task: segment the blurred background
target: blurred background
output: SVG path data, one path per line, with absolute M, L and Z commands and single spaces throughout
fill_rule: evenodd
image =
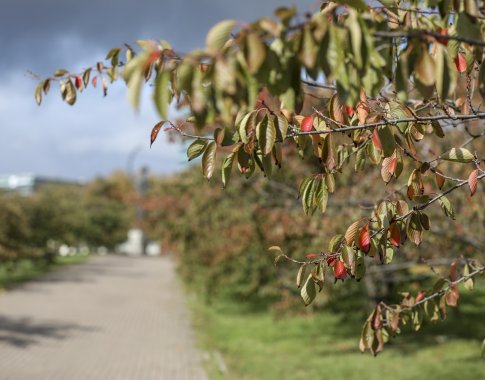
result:
M 479 358 L 480 344 L 484 337 L 485 286 L 479 280 L 475 292 L 462 295 L 462 307 L 451 311 L 447 322 L 424 326 L 418 333 L 403 332 L 380 357 L 373 358 L 358 351 L 360 327 L 377 299 L 398 300 L 401 290 L 414 293 L 428 286 L 436 275 L 421 260 L 430 261 L 439 273 L 458 255 L 483 255 L 484 193 L 482 189 L 472 199 L 456 194 L 449 196 L 456 208 L 457 220 L 444 219 L 438 206 L 429 212 L 434 225 L 419 250 L 406 244 L 390 267 L 369 266 L 365 281 L 328 284 L 312 306 L 304 309 L 295 281 L 297 267 L 284 263 L 275 268 L 268 246 L 279 245 L 296 258 L 321 251 L 332 237 L 357 218 L 370 213 L 373 203 L 395 189 L 382 187 L 379 170 L 369 164 L 363 173 L 344 172 L 336 177 L 337 192 L 332 195 L 326 215 L 305 216 L 297 199 L 297 185 L 307 174 L 318 171 L 316 161 L 299 159 L 293 147 L 287 146 L 284 165 L 271 182 L 259 176 L 248 180 L 234 176 L 229 189 L 223 191 L 218 176 L 209 183 L 201 176 L 199 164 L 186 164 L 186 142 L 162 132 L 150 150 L 149 132 L 159 120 L 150 100 L 150 91 L 145 88 L 140 112 L 132 111 L 122 82 L 111 85 L 105 98 L 100 87 L 83 92 L 74 107 L 68 107 L 54 91 L 38 108 L 33 95 L 38 77 L 50 76 L 58 67 L 77 72 L 104 58 L 110 48 L 141 39 L 165 39 L 184 52 L 203 45 L 208 28 L 221 19 L 253 20 L 291 2 L 279 1 L 166 0 L 116 1 L 21 0 L 4 2 L 0 14 L 0 129 L 0 288 L 9 289 L 21 282 L 65 264 L 88 262 L 99 255 L 158 256 L 175 260 L 187 302 L 206 371 L 210 379 L 301 379 L 305 378 L 370 379 L 385 375 L 398 379 L 479 378 L 484 374 L 485 362 Z M 299 10 L 317 10 L 320 2 L 298 1 Z M 467 138 L 456 130 L 450 138 L 460 141 Z M 470 150 L 484 151 L 478 140 Z M 0 345 L 0 357 L 6 348 Z M 430 151 L 441 147 L 429 146 Z

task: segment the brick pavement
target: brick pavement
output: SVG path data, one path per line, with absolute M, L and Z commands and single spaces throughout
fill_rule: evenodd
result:
M 201 354 L 194 346 L 194 339 L 181 288 L 176 279 L 173 261 L 167 258 L 105 256 L 92 258 L 86 263 L 70 267 L 48 274 L 37 280 L 0 295 L 0 380 L 112 380 L 134 379 L 139 380 L 208 380 L 201 366 Z

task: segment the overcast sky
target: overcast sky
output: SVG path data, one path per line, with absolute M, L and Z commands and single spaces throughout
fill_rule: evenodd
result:
M 75 106 L 71 107 L 62 102 L 58 90 L 45 97 L 41 108 L 34 103 L 33 93 L 37 82 L 27 74 L 27 69 L 42 76 L 49 76 L 57 67 L 75 71 L 87 67 L 104 58 L 110 48 L 141 39 L 167 39 L 177 50 L 186 51 L 203 46 L 207 30 L 218 20 L 233 18 L 243 21 L 252 21 L 263 15 L 271 15 L 274 8 L 280 5 L 297 5 L 302 10 L 315 9 L 320 2 L 313 0 L 136 0 L 3 0 L 0 9 L 0 174 L 31 173 L 47 176 L 86 180 L 98 175 L 105 175 L 117 169 L 125 169 L 130 152 L 138 148 L 140 152 L 135 156 L 134 167 L 148 165 L 152 172 L 163 174 L 178 170 L 186 164 L 185 153 L 180 145 L 167 143 L 164 136 L 148 149 L 149 133 L 158 119 L 151 102 L 145 99 L 139 113 L 135 113 L 128 104 L 124 84 L 120 83 L 110 87 L 108 96 L 103 99 L 100 88 L 87 90 L 79 96 Z

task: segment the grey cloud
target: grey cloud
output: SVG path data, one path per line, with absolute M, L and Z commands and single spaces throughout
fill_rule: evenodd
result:
M 203 44 L 206 32 L 217 21 L 226 18 L 234 18 L 248 22 L 264 15 L 271 15 L 274 8 L 282 4 L 291 5 L 292 1 L 260 0 L 230 1 L 218 0 L 177 0 L 173 1 L 149 0 L 130 1 L 126 0 L 12 0 L 2 5 L 0 13 L 0 44 L 4 58 L 0 62 L 0 67 L 4 69 L 11 67 L 29 68 L 44 75 L 52 71 L 54 67 L 73 64 L 95 53 L 106 52 L 112 47 L 141 38 L 165 38 L 182 50 L 192 49 Z M 314 0 L 298 1 L 299 8 L 306 9 L 319 2 Z M 67 42 L 72 41 L 72 49 Z
M 136 158 L 136 166 L 148 165 L 160 174 L 180 169 L 185 161 L 181 146 L 167 143 L 162 136 L 152 149 L 148 151 L 148 139 L 151 128 L 158 120 L 151 104 L 147 99 L 138 117 L 129 106 L 124 88 L 113 86 L 107 99 L 102 99 L 99 89 L 87 91 L 80 96 L 75 107 L 69 107 L 61 102 L 58 92 L 49 94 L 40 108 L 33 103 L 33 89 L 37 83 L 25 74 L 27 69 L 44 76 L 61 67 L 76 70 L 102 59 L 110 48 L 141 38 L 166 38 L 179 50 L 187 51 L 204 44 L 205 36 L 210 26 L 221 19 L 232 18 L 248 22 L 264 15 L 270 15 L 275 7 L 297 1 L 257 0 L 230 1 L 220 0 L 137 0 L 3 0 L 0 7 L 0 128 L 2 135 L 0 142 L 0 173 L 25 172 L 72 178 L 89 178 L 97 174 L 106 174 L 117 168 L 125 169 L 128 153 L 141 144 L 143 148 Z M 319 0 L 300 0 L 297 5 L 302 9 L 318 6 Z

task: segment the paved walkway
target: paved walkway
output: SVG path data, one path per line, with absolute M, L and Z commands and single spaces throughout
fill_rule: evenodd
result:
M 181 290 L 175 276 L 174 265 L 169 258 L 132 258 L 115 256 L 94 257 L 86 263 L 66 268 L 6 293 L 0 294 L 0 380 L 109 380 L 116 379 L 143 380 L 147 379 L 168 380 L 207 380 L 201 366 L 201 355 L 194 347 L 194 339 Z

